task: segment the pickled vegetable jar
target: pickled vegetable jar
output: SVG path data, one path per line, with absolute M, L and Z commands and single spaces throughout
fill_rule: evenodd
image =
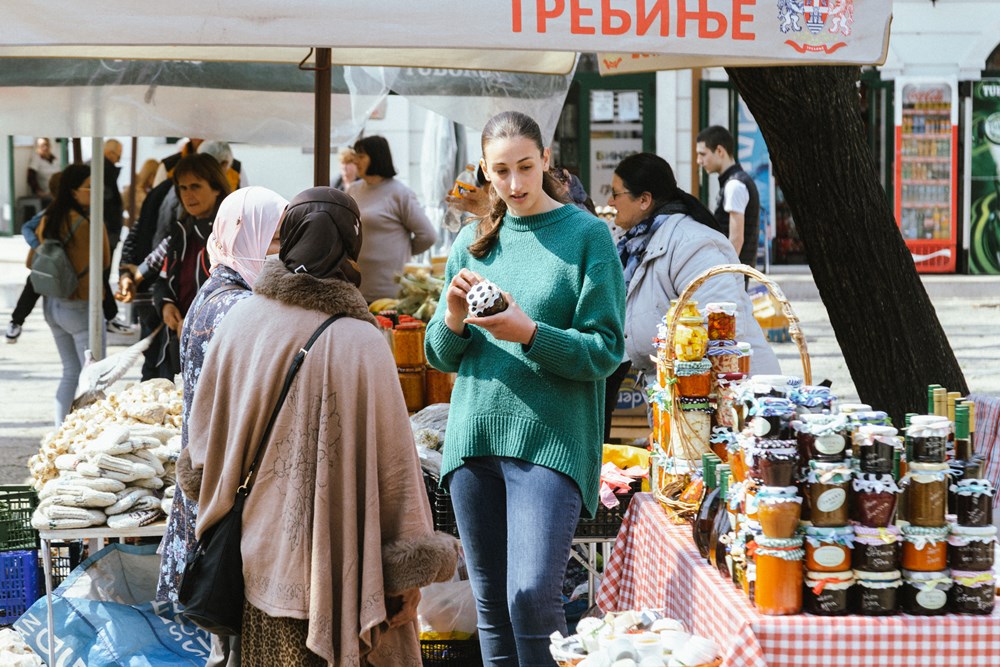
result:
M 995 580 L 992 571 L 981 572 L 952 570 L 953 585 L 949 592 L 949 600 L 952 613 L 969 614 L 989 614 L 993 611 L 995 600 Z
M 904 568 L 903 573 L 903 583 L 899 590 L 898 597 L 898 602 L 900 610 L 907 614 L 920 615 L 941 615 L 948 612 L 948 593 L 953 583 L 949 571 L 945 570 L 931 572 L 917 571 L 911 571 Z
M 949 530 L 947 526 L 941 528 L 906 525 L 902 527 L 902 567 L 906 570 L 928 572 L 944 570 L 948 564 L 948 542 Z
M 907 496 L 907 516 L 912 525 L 938 527 L 946 525 L 947 494 L 949 466 L 944 463 L 915 463 L 909 463 L 907 475 L 904 480 Z
M 805 574 L 804 589 L 804 609 L 807 613 L 824 616 L 838 616 L 850 613 L 850 595 L 854 582 L 854 575 L 852 570 L 834 572 L 828 571 L 811 571 L 807 570 Z
M 813 572 L 840 572 L 851 569 L 854 534 L 853 528 L 849 526 L 839 527 L 825 527 L 807 526 L 805 530 L 805 565 L 807 570 Z
M 709 340 L 734 340 L 736 336 L 736 316 L 737 304 L 732 302 L 707 303 L 706 308 L 708 323 Z
M 993 524 L 993 499 L 994 491 L 989 479 L 964 479 L 955 484 L 951 485 L 950 489 L 955 496 L 955 510 L 958 526 L 989 526 Z
M 994 543 L 996 542 L 997 526 L 974 527 L 952 526 L 950 528 L 950 535 L 947 539 L 948 545 L 948 562 L 952 569 L 967 571 L 981 571 L 992 570 L 994 563 Z
M 897 570 L 878 572 L 855 570 L 854 573 L 856 581 L 854 589 L 856 601 L 855 607 L 858 614 L 876 616 L 893 615 L 897 613 L 897 592 L 902 583 L 901 572 Z
M 895 513 L 900 490 L 891 474 L 873 474 L 859 473 L 853 480 L 853 489 L 856 501 L 856 514 L 855 519 L 862 525 L 872 527 L 886 527 L 892 523 Z
M 852 565 L 854 569 L 872 572 L 885 572 L 897 569 L 899 560 L 899 541 L 900 529 L 894 526 L 882 528 L 872 528 L 855 525 L 854 530 L 855 534 L 854 547 L 852 554 Z
M 708 339 L 707 331 L 701 317 L 680 316 L 675 332 L 674 341 L 674 351 L 675 359 L 681 361 L 697 361 L 703 358 L 707 349 Z
M 814 526 L 828 527 L 843 526 L 848 524 L 848 492 L 852 471 L 841 463 L 810 461 L 810 470 L 808 474 L 810 509 L 810 519 Z
M 710 375 L 712 364 L 706 360 L 696 361 L 675 361 L 673 367 L 673 372 L 677 380 L 679 395 L 686 397 L 695 397 L 704 398 L 709 396 L 711 388 Z
M 709 342 L 706 353 L 706 357 L 710 362 L 712 366 L 712 373 L 715 375 L 721 375 L 739 372 L 739 364 L 740 352 L 734 341 L 724 341 L 718 340 Z
M 793 537 L 798 527 L 801 513 L 802 498 L 797 495 L 797 487 L 772 487 L 764 486 L 757 489 L 756 500 L 758 507 L 758 519 L 760 523 L 765 537 L 775 539 L 785 539 Z
M 803 585 L 803 561 L 804 553 L 801 537 L 782 539 L 774 539 L 762 536 L 756 539 L 756 548 L 754 554 L 756 574 L 756 580 L 754 588 L 754 599 L 758 612 L 765 615 L 788 615 L 800 613 L 802 607 Z

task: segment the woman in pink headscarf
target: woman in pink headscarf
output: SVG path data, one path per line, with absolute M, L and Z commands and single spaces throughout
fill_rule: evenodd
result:
M 191 403 L 208 347 L 215 331 L 233 305 L 252 294 L 251 287 L 264 264 L 265 256 L 278 252 L 280 223 L 287 201 L 279 195 L 263 187 L 249 187 L 238 190 L 227 196 L 220 206 L 206 245 L 211 264 L 211 275 L 199 290 L 184 321 L 180 345 L 183 385 L 182 448 L 187 446 L 188 438 L 187 424 Z M 161 568 L 157 593 L 157 600 L 175 601 L 188 554 L 194 548 L 197 506 L 193 500 L 185 498 L 177 486 L 167 529 L 161 544 Z

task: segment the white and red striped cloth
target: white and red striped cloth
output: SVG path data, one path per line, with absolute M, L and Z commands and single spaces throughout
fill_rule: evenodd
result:
M 610 557 L 596 601 L 604 612 L 634 609 L 662 609 L 667 616 L 682 620 L 693 633 L 714 639 L 723 649 L 723 667 L 906 667 L 922 665 L 945 665 L 949 667 L 977 667 L 1000 664 L 1000 607 L 990 616 L 965 616 L 823 617 L 807 615 L 772 617 L 759 615 L 743 594 L 700 557 L 692 540 L 690 525 L 673 526 L 650 494 L 643 493 L 634 495 Z
M 969 398 L 975 403 L 975 423 L 974 446 L 976 452 L 984 457 L 986 462 L 984 474 L 998 491 L 994 493 L 993 504 L 995 508 L 1000 508 L 1000 397 L 981 394 L 970 394 Z

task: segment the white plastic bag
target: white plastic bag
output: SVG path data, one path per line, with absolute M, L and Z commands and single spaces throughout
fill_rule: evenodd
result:
M 421 639 L 466 639 L 475 634 L 477 622 L 475 601 L 469 580 L 431 584 L 421 589 L 421 598 L 418 608 L 418 615 L 421 632 Z

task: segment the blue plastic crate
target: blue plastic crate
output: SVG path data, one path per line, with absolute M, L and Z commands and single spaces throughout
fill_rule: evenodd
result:
M 39 567 L 37 550 L 0 552 L 0 625 L 9 625 L 22 615 L 39 597 L 41 576 Z

